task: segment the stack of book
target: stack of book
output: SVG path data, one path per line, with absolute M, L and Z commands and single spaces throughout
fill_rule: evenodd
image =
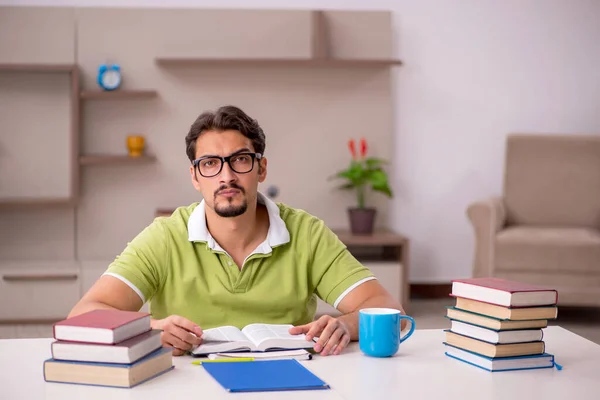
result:
M 451 320 L 451 328 L 446 330 L 445 355 L 490 371 L 500 371 L 558 367 L 554 361 L 554 355 L 546 353 L 545 343 L 543 339 L 543 328 L 547 327 L 549 319 L 556 319 L 558 294 L 556 290 L 497 278 L 475 278 L 452 281 L 452 296 L 456 298 L 455 307 L 448 307 L 446 317 Z
M 55 341 L 51 343 L 52 358 L 44 361 L 44 379 L 48 382 L 68 383 L 120 387 L 132 387 L 173 369 L 171 348 L 163 348 L 161 344 L 161 331 L 151 330 L 149 313 L 112 310 L 94 310 L 56 323 L 53 328 Z

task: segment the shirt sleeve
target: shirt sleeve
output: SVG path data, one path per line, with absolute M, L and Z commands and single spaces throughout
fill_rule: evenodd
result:
M 114 276 L 122 280 L 141 296 L 144 303 L 152 298 L 160 289 L 165 279 L 165 270 L 168 263 L 168 237 L 160 219 L 156 219 L 152 224 L 147 227 L 133 239 L 109 266 L 105 274 Z
M 310 240 L 312 255 L 311 276 L 316 294 L 323 300 L 336 308 L 342 298 L 358 285 L 368 280 L 375 279 L 373 273 L 359 262 L 349 251 L 344 243 L 326 226 L 322 220 L 316 219 L 312 224 Z

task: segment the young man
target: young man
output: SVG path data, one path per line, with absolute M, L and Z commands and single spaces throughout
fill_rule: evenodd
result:
M 189 171 L 193 186 L 202 194 L 202 202 L 179 208 L 169 218 L 158 218 L 131 241 L 103 275 L 71 311 L 70 316 L 100 308 L 138 311 L 147 300 L 153 317 L 152 328 L 163 330 L 162 341 L 165 346 L 173 346 L 173 355 L 181 355 L 202 342 L 202 329 L 231 324 L 240 328 L 250 323 L 292 324 L 291 334 L 307 333 L 307 340 L 319 337 L 314 349 L 322 355 L 339 354 L 350 341 L 358 339 L 358 309 L 370 307 L 402 308 L 374 277 L 372 273 L 355 259 L 332 231 L 318 218 L 283 204 L 276 204 L 258 192 L 258 184 L 266 179 L 265 136 L 258 123 L 237 107 L 225 106 L 214 112 L 205 112 L 196 119 L 186 137 L 186 151 L 191 163 Z M 343 315 L 337 318 L 326 315 L 313 322 L 316 310 L 316 296 L 336 307 Z

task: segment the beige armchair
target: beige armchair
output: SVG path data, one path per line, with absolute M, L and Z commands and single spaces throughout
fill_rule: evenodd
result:
M 493 276 L 536 284 L 553 286 L 559 290 L 559 304 L 600 306 L 600 136 L 566 135 L 535 135 L 515 134 L 508 136 L 505 157 L 504 189 L 502 197 L 492 198 L 475 202 L 468 207 L 467 213 L 475 232 L 475 249 L 473 271 L 474 277 Z

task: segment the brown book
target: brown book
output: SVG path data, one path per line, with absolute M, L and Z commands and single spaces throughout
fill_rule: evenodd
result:
M 555 319 L 557 315 L 558 308 L 556 306 L 538 307 L 514 308 L 510 308 L 482 302 L 464 298 L 456 297 L 456 308 L 471 312 L 504 320 L 518 320 Z
M 525 329 L 546 328 L 548 324 L 548 321 L 544 319 L 516 321 L 503 320 L 467 311 L 461 310 L 455 307 L 447 307 L 447 316 L 449 319 L 461 321 L 491 329 L 498 331 L 515 330 Z
M 539 354 L 545 353 L 545 343 L 542 341 L 538 341 L 522 343 L 500 344 L 494 344 L 457 334 L 450 331 L 446 331 L 446 343 L 450 345 L 485 356 L 492 358 L 521 356 Z

